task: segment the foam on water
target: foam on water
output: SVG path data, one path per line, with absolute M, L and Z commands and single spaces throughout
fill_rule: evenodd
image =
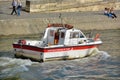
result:
M 45 75 L 49 73 L 54 74 L 54 73 L 58 73 L 60 74 L 55 74 L 55 76 L 60 77 L 61 77 L 61 76 L 65 78 L 67 77 L 68 78 L 72 78 L 76 77 L 76 78 L 80 77 L 84 77 L 88 75 L 80 75 L 76 76 L 76 71 L 79 75 L 79 73 L 85 73 L 87 71 L 89 72 L 90 71 L 89 68 L 93 67 L 90 65 L 94 65 L 93 66 L 99 62 L 100 61 L 105 60 L 109 60 L 107 59 L 111 57 L 110 56 L 107 52 L 103 51 L 94 50 L 94 53 L 97 55 L 94 55 L 84 58 L 72 60 L 60 61 L 55 61 L 45 62 L 41 64 L 37 62 L 32 62 L 31 60 L 19 59 L 7 57 L 0 57 L 0 79 L 2 79 L 8 77 L 15 76 L 20 73 L 20 74 L 26 72 L 28 73 L 32 71 L 33 74 L 34 70 L 30 69 L 34 67 L 27 67 L 33 65 L 33 64 L 37 64 L 37 68 L 35 73 L 40 74 L 38 75 L 42 74 L 46 74 Z M 38 71 L 39 69 L 39 73 L 37 73 Z M 82 70 L 86 69 L 85 70 L 85 71 Z M 67 76 L 65 77 L 63 76 Z M 89 78 L 91 78 L 90 76 Z M 88 68 L 85 68 L 86 67 Z M 73 76 L 70 76 L 71 75 Z
M 91 56 L 97 55 L 96 54 L 100 56 L 100 58 L 105 59 L 109 58 L 110 56 L 107 52 L 103 51 L 99 51 L 98 48 L 94 48 L 88 53 L 92 55 Z
M 29 71 L 29 68 L 26 66 L 29 66 L 37 62 L 33 62 L 29 60 L 18 59 L 14 58 L 4 57 L 0 57 L 0 69 L 1 67 L 0 72 L 0 78 L 9 77 L 14 75 L 20 72 Z
M 111 56 L 106 52 L 104 51 L 99 51 L 96 47 L 95 50 L 94 48 L 88 57 L 87 57 L 75 60 L 73 61 L 79 61 L 81 63 L 88 63 L 92 61 L 93 62 L 99 61 L 98 62 L 103 60 L 107 60 L 110 59 Z
M 101 60 L 105 60 L 111 57 L 107 52 L 103 51 L 99 51 L 98 53 L 99 53 L 97 56 L 97 58 Z
M 108 52 L 103 51 L 99 51 L 103 54 L 102 58 L 105 59 L 107 59 L 108 58 L 112 56 L 107 53 Z

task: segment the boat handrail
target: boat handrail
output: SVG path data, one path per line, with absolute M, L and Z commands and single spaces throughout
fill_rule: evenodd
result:
M 74 27 L 72 25 L 66 24 L 54 23 L 52 24 L 48 24 L 48 27 L 64 27 L 68 29 L 72 29 Z

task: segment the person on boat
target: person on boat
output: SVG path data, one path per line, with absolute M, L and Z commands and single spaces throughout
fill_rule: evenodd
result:
M 59 31 L 55 32 L 54 44 L 56 44 L 54 45 L 58 44 L 59 38 Z
M 17 14 L 16 10 L 17 2 L 18 1 L 14 0 L 12 2 L 12 6 L 13 8 L 11 14 L 12 16 L 15 11 L 16 16 Z

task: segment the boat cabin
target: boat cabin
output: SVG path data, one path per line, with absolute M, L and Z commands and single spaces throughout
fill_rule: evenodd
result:
M 86 40 L 86 36 L 79 30 L 78 29 L 74 29 L 73 26 L 66 24 L 53 24 L 49 26 L 48 26 L 45 31 L 44 38 L 43 36 L 43 41 L 46 42 L 44 43 L 49 45 L 47 46 L 52 45 L 74 45 L 79 43 L 80 45 L 80 41 L 85 41 Z

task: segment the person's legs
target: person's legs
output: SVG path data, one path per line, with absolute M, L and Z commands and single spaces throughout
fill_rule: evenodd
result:
M 14 7 L 13 5 L 13 9 L 11 13 L 12 16 L 15 11 L 15 14 L 17 14 L 16 9 L 15 5 Z
M 14 9 L 14 5 L 12 10 L 11 15 L 13 15 Z
M 18 8 L 18 10 L 17 8 L 18 16 L 20 16 L 20 10 L 22 9 Z
M 14 9 L 15 14 L 17 15 L 16 6 Z
M 117 18 L 116 14 L 112 13 L 112 15 L 116 18 Z
M 110 13 L 109 12 L 109 17 L 114 18 L 114 16 Z

